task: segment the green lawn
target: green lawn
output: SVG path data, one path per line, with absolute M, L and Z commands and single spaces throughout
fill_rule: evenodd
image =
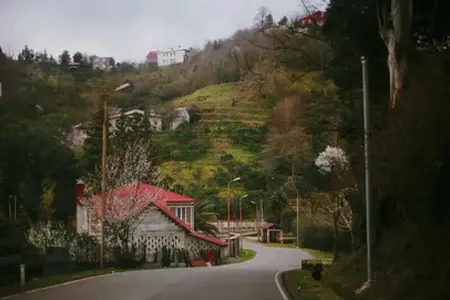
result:
M 317 250 L 315 249 L 302 248 L 300 249 L 312 255 L 315 259 L 324 260 L 328 260 L 333 259 L 333 253 L 328 251 Z M 294 248 L 296 247 L 295 243 L 284 244 L 276 243 L 266 243 L 265 246 L 272 247 L 290 248 Z
M 285 272 L 282 276 L 284 285 L 293 300 L 344 300 L 344 299 L 335 294 L 332 290 L 323 286 L 320 282 L 315 280 L 311 277 L 311 273 L 308 271 L 298 269 Z
M 5 287 L 0 287 L 0 297 L 2 297 L 27 291 L 46 287 L 72 281 L 105 274 L 110 274 L 114 272 L 123 272 L 128 270 L 107 268 L 103 269 L 90 270 L 71 274 L 65 274 L 54 276 L 46 277 L 35 280 L 30 281 L 26 283 L 22 287 L 21 285 L 17 285 Z
M 257 253 L 253 250 L 249 249 L 241 249 L 239 253 L 239 257 L 232 263 L 240 263 L 245 262 L 254 258 L 256 254 Z

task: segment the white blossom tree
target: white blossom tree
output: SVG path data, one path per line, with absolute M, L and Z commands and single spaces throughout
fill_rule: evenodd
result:
M 350 235 L 353 249 L 354 247 L 354 236 L 352 228 L 352 220 L 353 216 L 348 197 L 349 194 L 355 191 L 356 187 L 353 177 L 351 173 L 349 160 L 347 155 L 341 148 L 337 147 L 327 146 L 325 150 L 319 154 L 315 161 L 315 164 L 321 174 L 328 176 L 329 180 L 329 193 L 324 193 L 318 198 L 319 202 L 319 206 L 324 213 L 332 218 L 331 225 L 327 218 L 321 220 L 322 224 L 329 226 L 333 228 L 333 243 L 334 259 L 337 259 L 337 242 L 339 230 L 348 231 Z
M 146 149 L 148 149 L 145 140 L 141 140 L 128 146 L 122 151 L 117 151 L 107 156 L 105 177 L 106 189 L 105 207 L 104 217 L 105 235 L 109 243 L 122 247 L 129 245 L 130 240 L 140 222 L 142 213 L 153 208 L 150 204 L 157 199 L 157 194 L 160 190 L 159 188 L 149 189 L 148 186 L 141 183 L 147 183 L 145 179 L 154 177 L 149 173 L 154 171 L 152 158 L 148 156 Z M 101 169 L 90 175 L 86 180 L 86 199 L 84 199 L 85 204 L 89 205 L 92 225 L 93 230 L 99 230 L 101 222 L 102 210 L 101 202 L 102 194 L 92 195 L 100 189 L 98 187 L 101 176 Z

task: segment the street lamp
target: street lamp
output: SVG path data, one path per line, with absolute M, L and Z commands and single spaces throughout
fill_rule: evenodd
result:
M 230 185 L 231 183 L 239 181 L 241 179 L 240 177 L 236 177 L 228 182 L 227 187 L 227 210 L 228 236 L 228 242 L 229 254 L 231 257 L 230 244 L 231 237 L 230 224 L 230 218 L 231 220 L 230 212 L 231 208 L 230 197 Z
M 239 201 L 239 211 L 240 215 L 239 224 L 239 233 L 241 233 L 241 225 L 243 217 L 242 208 L 242 199 L 246 198 L 248 195 L 246 194 L 240 198 Z
M 102 96 L 103 108 L 103 117 L 102 140 L 102 153 L 101 176 L 101 192 L 102 196 L 101 201 L 101 232 L 100 255 L 100 267 L 103 268 L 105 235 L 104 232 L 105 204 L 106 200 L 106 158 L 107 154 L 106 150 L 107 144 L 108 117 L 107 108 L 108 97 L 111 92 L 104 92 Z M 125 83 L 115 89 L 114 92 L 118 92 L 127 88 L 132 88 L 133 86 L 130 81 L 126 81 Z

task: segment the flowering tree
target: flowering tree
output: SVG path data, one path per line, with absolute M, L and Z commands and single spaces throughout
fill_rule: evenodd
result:
M 115 151 L 107 157 L 105 177 L 106 190 L 104 222 L 105 230 L 105 235 L 110 243 L 123 247 L 128 245 L 133 234 L 140 222 L 141 216 L 144 211 L 151 209 L 150 203 L 156 199 L 159 189 L 149 190 L 146 185 L 142 185 L 141 182 L 148 183 L 147 179 L 153 177 L 153 160 L 148 154 L 146 150 L 148 148 L 144 139 L 128 145 L 120 151 Z M 98 194 L 94 196 L 93 194 L 99 190 L 99 178 L 101 178 L 100 168 L 96 173 L 90 175 L 86 180 L 86 192 L 87 198 L 83 201 L 90 206 L 90 211 L 91 219 L 93 223 L 91 227 L 94 230 L 100 230 L 102 211 L 101 202 L 102 195 Z
M 332 220 L 331 225 L 327 219 L 322 220 L 323 224 L 331 226 L 333 229 L 334 242 L 333 240 L 334 259 L 337 259 L 337 243 L 338 231 L 343 229 L 349 232 L 352 240 L 352 246 L 354 249 L 354 237 L 352 229 L 352 219 L 353 215 L 347 196 L 357 188 L 353 181 L 353 177 L 351 176 L 349 159 L 344 151 L 338 147 L 327 146 L 325 150 L 319 154 L 315 161 L 315 164 L 321 174 L 329 176 L 329 193 L 323 193 L 318 197 L 320 209 L 330 216 Z
M 68 249 L 69 253 L 74 260 L 79 261 L 96 261 L 98 241 L 86 234 L 78 234 L 67 231 L 67 230 L 62 222 L 54 222 L 46 220 L 48 221 L 40 221 L 33 223 L 26 233 L 26 238 L 28 242 L 36 247 L 43 254 L 47 253 L 47 248 L 52 247 L 60 247 Z

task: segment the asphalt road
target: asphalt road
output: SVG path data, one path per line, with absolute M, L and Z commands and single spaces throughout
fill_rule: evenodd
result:
M 258 252 L 255 258 L 244 263 L 207 268 L 164 269 L 154 270 L 135 271 L 104 276 L 85 280 L 17 296 L 10 299 L 25 300 L 117 300 L 179 300 L 226 300 L 232 299 L 241 300 L 282 300 L 282 296 L 275 282 L 275 274 L 280 270 L 300 266 L 300 260 L 310 258 L 310 255 L 300 250 L 294 249 L 270 247 L 263 246 L 255 243 L 245 242 L 243 247 L 253 249 Z

